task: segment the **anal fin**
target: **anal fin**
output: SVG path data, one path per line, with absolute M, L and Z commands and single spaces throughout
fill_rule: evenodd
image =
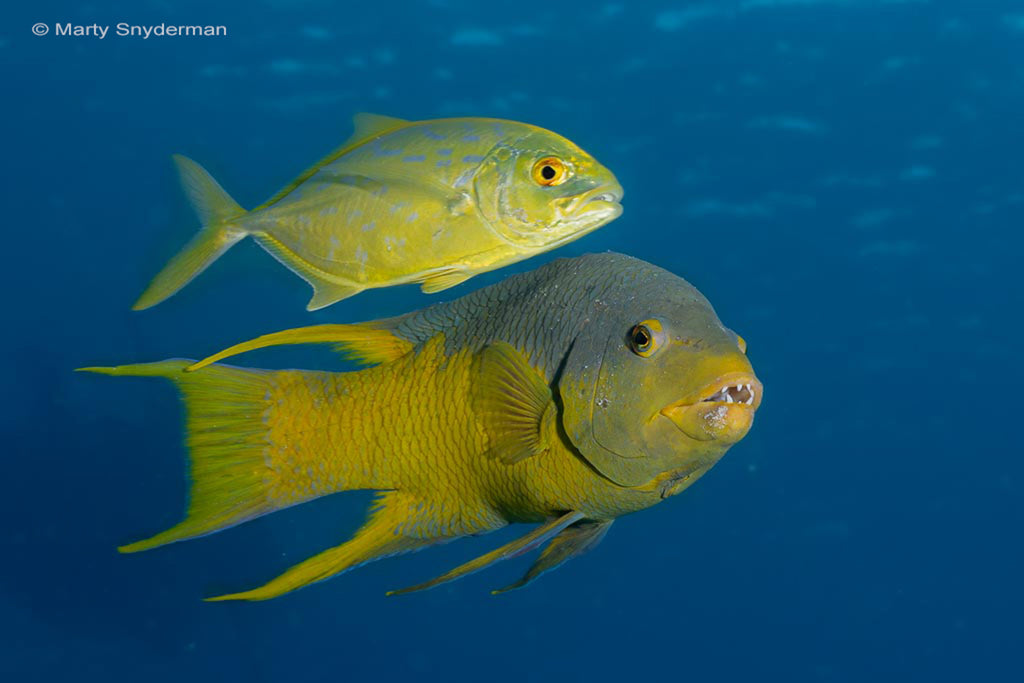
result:
M 253 237 L 258 243 L 279 261 L 308 282 L 314 288 L 314 294 L 307 306 L 307 310 L 317 310 L 364 291 L 366 286 L 340 278 L 317 267 L 297 254 L 276 238 L 265 232 L 253 232 Z
M 332 577 L 373 560 L 415 550 L 432 544 L 435 540 L 412 538 L 397 532 L 398 528 L 404 520 L 411 503 L 399 492 L 389 492 L 381 495 L 375 505 L 376 511 L 351 540 L 322 552 L 296 565 L 262 586 L 251 590 L 208 598 L 207 601 L 247 600 L 252 601 L 267 600 Z
M 321 281 L 317 283 L 312 283 L 314 288 L 314 294 L 307 306 L 307 311 L 314 311 L 326 307 L 364 291 L 365 287 L 352 284 L 341 284 L 334 282 Z
M 541 525 L 529 533 L 493 551 L 464 564 L 430 581 L 406 588 L 387 592 L 389 596 L 398 595 L 427 589 L 471 574 L 499 561 L 512 558 L 532 550 L 567 527 L 583 519 L 584 515 L 579 512 L 568 512 Z

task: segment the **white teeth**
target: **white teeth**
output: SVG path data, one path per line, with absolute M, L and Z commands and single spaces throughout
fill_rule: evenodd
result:
M 732 385 L 724 388 L 704 400 L 711 402 L 737 403 L 747 405 L 753 405 L 755 398 L 755 393 L 751 384 L 744 384 L 742 385 Z

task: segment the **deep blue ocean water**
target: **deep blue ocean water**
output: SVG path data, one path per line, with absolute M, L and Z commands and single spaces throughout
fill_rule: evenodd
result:
M 444 680 L 449 681 L 1024 681 L 1021 400 L 1021 230 L 1024 206 L 1024 3 L 981 0 L 733 0 L 725 2 L 519 2 L 334 3 L 322 1 L 148 2 L 42 2 L 0 10 L 0 68 L 3 74 L 3 358 L 0 603 L 0 676 L 3 680 L 168 681 Z M 385 599 L 384 591 L 428 579 L 525 531 L 520 528 L 383 561 L 271 602 L 210 604 L 201 597 L 260 584 L 294 563 L 349 536 L 361 521 L 369 493 L 339 494 L 208 537 L 127 557 L 114 549 L 179 521 L 185 494 L 180 409 L 169 384 L 72 374 L 73 367 L 203 355 L 243 339 L 289 326 L 383 318 L 463 294 L 554 258 L 604 250 L 623 251 L 674 271 L 701 288 L 725 323 L 743 335 L 766 395 L 752 432 L 691 490 L 659 506 L 619 520 L 599 548 L 520 592 L 490 597 L 529 565 L 523 557 L 423 594 Z M 373 291 L 310 315 L 308 286 L 247 240 L 178 295 L 143 314 L 128 309 L 149 279 L 198 228 L 169 163 L 172 152 L 196 158 L 246 207 L 262 201 L 350 135 L 350 115 L 361 110 L 414 119 L 473 114 L 529 121 L 566 134 L 611 168 L 626 188 L 624 217 L 575 243 L 432 297 L 410 287 Z M 207 38 L 56 37 L 53 24 L 224 24 L 229 35 Z M 345 368 L 328 350 L 299 347 L 247 355 L 245 365 Z

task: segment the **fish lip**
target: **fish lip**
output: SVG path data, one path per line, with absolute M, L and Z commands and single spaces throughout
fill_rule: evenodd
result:
M 704 402 L 708 402 L 712 405 L 724 405 L 747 408 L 756 411 L 760 405 L 763 395 L 763 385 L 751 373 L 741 372 L 736 372 L 724 375 L 700 389 L 662 408 L 659 413 L 666 416 L 674 410 Z M 712 397 L 729 387 L 749 385 L 753 398 L 752 403 L 720 401 L 707 401 Z
M 622 188 L 618 185 L 604 185 L 593 189 L 583 194 L 579 199 L 579 206 L 585 206 L 599 202 L 616 206 L 620 204 L 624 195 Z

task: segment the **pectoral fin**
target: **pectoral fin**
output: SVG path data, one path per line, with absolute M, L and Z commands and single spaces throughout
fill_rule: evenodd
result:
M 493 551 L 460 566 L 430 581 L 410 587 L 388 592 L 387 595 L 398 595 L 427 589 L 462 577 L 480 570 L 496 562 L 515 557 L 535 548 L 570 525 L 580 521 L 584 514 L 577 512 L 570 512 L 543 524 L 524 536 Z
M 421 280 L 421 290 L 425 293 L 434 293 L 442 291 L 455 286 L 464 282 L 475 274 L 461 269 L 449 268 L 441 271 L 429 274 Z
M 280 331 L 262 336 L 230 347 L 189 366 L 185 371 L 193 372 L 225 358 L 249 351 L 279 345 L 317 343 L 331 343 L 349 358 L 364 364 L 387 363 L 400 357 L 412 349 L 413 344 L 396 336 L 389 330 L 375 326 L 371 323 L 350 325 L 338 324 L 325 324 Z
M 538 559 L 520 580 L 499 590 L 491 591 L 495 595 L 523 587 L 547 572 L 558 567 L 565 562 L 581 555 L 598 545 L 610 528 L 612 521 L 598 521 L 584 520 L 566 528 L 551 540 Z
M 507 343 L 497 342 L 480 351 L 476 368 L 474 390 L 474 403 L 489 441 L 489 449 L 486 454 L 509 465 L 544 452 L 549 448 L 548 438 L 557 413 L 551 390 L 542 375 L 528 363 L 524 355 Z

